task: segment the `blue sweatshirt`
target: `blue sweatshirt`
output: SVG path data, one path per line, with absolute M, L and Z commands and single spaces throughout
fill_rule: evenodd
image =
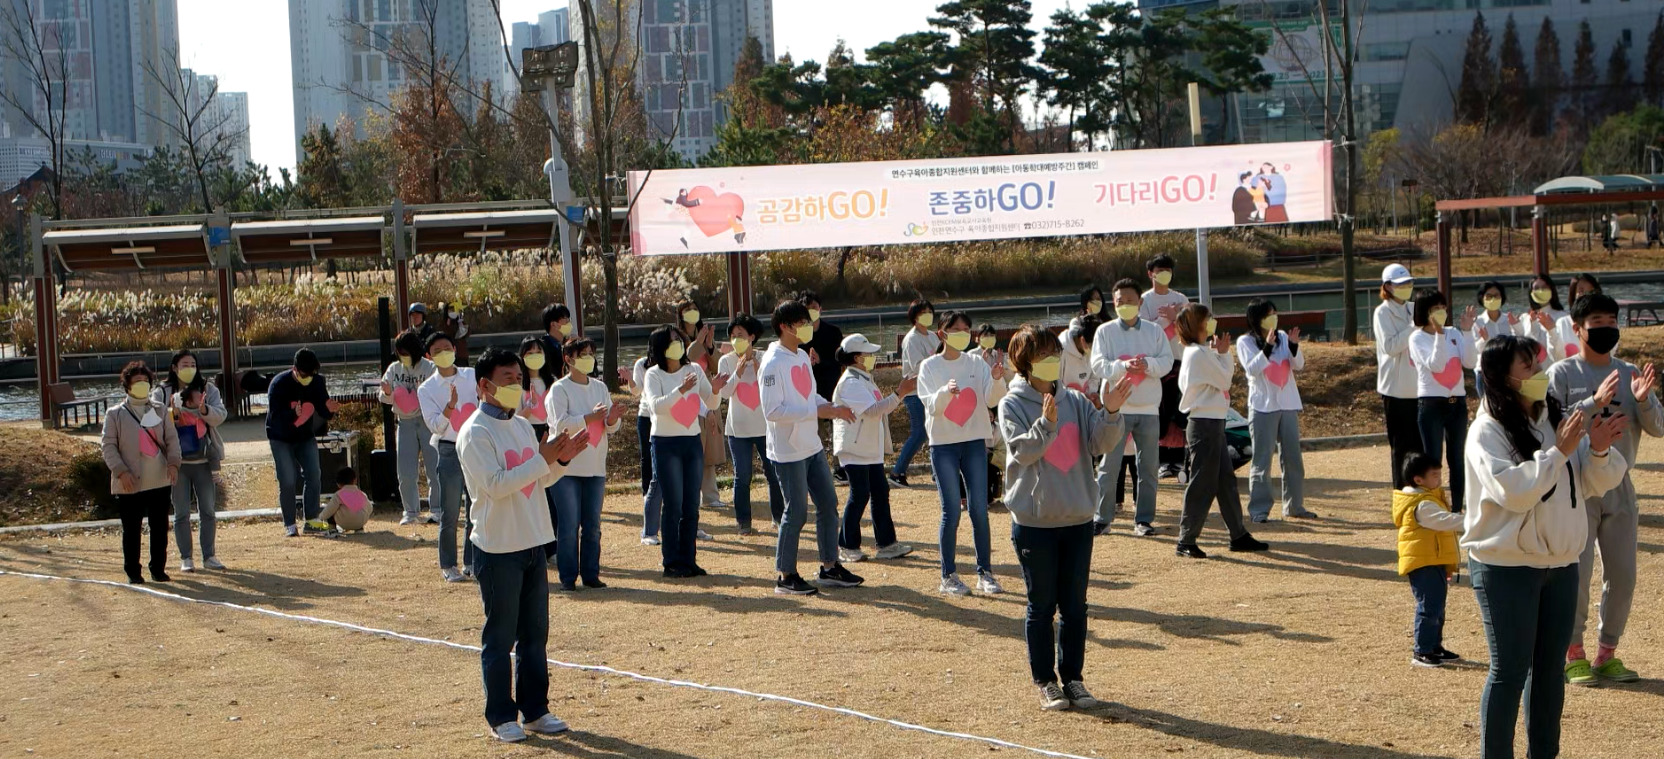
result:
M 292 369 L 276 374 L 268 387 L 268 411 L 265 424 L 267 439 L 288 443 L 296 443 L 313 438 L 327 430 L 331 413 L 327 407 L 329 396 L 325 377 L 319 373 L 308 386 L 303 386 L 296 380 Z M 306 407 L 310 403 L 311 411 L 308 421 L 297 425 L 297 421 Z

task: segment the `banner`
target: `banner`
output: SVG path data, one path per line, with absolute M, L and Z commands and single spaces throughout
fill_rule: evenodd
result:
M 1303 142 L 1169 149 L 901 161 L 629 172 L 632 248 L 637 255 L 712 253 L 1120 233 L 1328 220 L 1333 206 L 1329 142 Z

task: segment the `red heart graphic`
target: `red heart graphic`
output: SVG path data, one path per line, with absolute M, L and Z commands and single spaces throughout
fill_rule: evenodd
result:
M 1290 362 L 1287 359 L 1269 364 L 1264 371 L 1265 378 L 1270 382 L 1279 388 L 1285 387 L 1290 378 L 1291 370 Z
M 593 448 L 599 445 L 604 438 L 605 430 L 605 423 L 601 420 L 589 421 L 586 425 L 586 429 L 589 439 L 589 446 Z
M 1580 351 L 1581 346 L 1576 343 L 1566 344 L 1564 349 L 1566 359 L 1577 355 Z
M 154 436 L 145 430 L 141 430 L 139 434 L 139 447 L 142 455 L 153 458 L 159 455 L 160 451 L 156 443 Z
M 944 411 L 944 417 L 963 428 L 978 409 L 978 398 L 975 389 L 964 388 L 948 403 Z
M 1539 350 L 1537 356 L 1537 360 L 1539 364 L 1543 364 L 1547 362 L 1548 355 L 1546 347 L 1544 344 L 1539 344 Z
M 697 394 L 690 393 L 674 403 L 671 409 L 671 418 L 683 427 L 692 427 L 697 419 L 701 401 Z
M 194 426 L 199 437 L 205 437 L 208 431 L 205 421 L 200 417 L 193 413 L 185 411 L 180 411 L 180 417 L 179 426 Z
M 808 398 L 813 389 L 813 381 L 811 373 L 806 365 L 794 365 L 791 369 L 791 380 L 794 387 L 802 397 Z
M 477 409 L 477 404 L 473 403 L 468 403 L 460 407 L 454 409 L 449 419 L 453 432 L 460 432 L 460 428 L 464 425 Z
M 308 423 L 312 418 L 315 412 L 313 404 L 306 402 L 291 402 L 291 407 L 296 416 L 295 427 L 301 427 Z
M 1073 422 L 1067 422 L 1060 426 L 1056 436 L 1043 455 L 1044 460 L 1062 472 L 1067 472 L 1074 467 L 1080 458 L 1080 437 L 1078 425 Z
M 395 408 L 403 414 L 413 414 L 419 409 L 419 400 L 416 393 L 406 388 L 395 388 L 392 395 Z
M 1433 374 L 1434 380 L 1447 389 L 1454 389 L 1462 380 L 1462 366 L 1459 358 L 1452 358 L 1446 365 L 1444 369 Z
M 524 412 L 527 418 L 538 423 L 544 423 L 547 419 L 547 414 L 544 405 L 544 394 L 538 393 L 535 388 L 528 391 L 524 405 Z
M 537 454 L 532 448 L 528 447 L 519 452 L 511 450 L 505 453 L 505 459 L 508 467 L 511 469 L 523 463 L 531 460 Z M 532 493 L 536 486 L 535 481 L 522 488 L 520 492 L 529 497 Z
M 698 186 L 691 189 L 687 194 L 688 203 L 698 203 L 687 209 L 691 218 L 707 238 L 730 231 L 732 219 L 743 216 L 745 209 L 745 202 L 739 195 L 732 193 L 717 194 L 713 189 L 705 186 Z
M 760 403 L 759 390 L 758 382 L 754 380 L 749 382 L 742 382 L 737 385 L 735 389 L 735 397 L 745 406 L 753 410 L 757 409 Z
M 1148 371 L 1141 373 L 1127 373 L 1131 379 L 1131 383 L 1135 386 L 1139 385 L 1147 378 Z M 1146 358 L 1145 354 L 1139 354 L 1135 356 L 1123 354 L 1118 357 L 1119 360 L 1126 361 L 1136 358 Z
M 350 511 L 357 512 L 362 511 L 369 506 L 367 496 L 360 490 L 353 489 L 339 491 L 336 496 L 342 507 Z

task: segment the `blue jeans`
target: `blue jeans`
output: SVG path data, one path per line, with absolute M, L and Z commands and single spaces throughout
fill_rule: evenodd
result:
M 942 576 L 957 573 L 955 555 L 960 514 L 960 501 L 963 494 L 972 524 L 976 563 L 978 573 L 991 571 L 991 541 L 988 522 L 987 477 L 987 454 L 985 441 L 973 440 L 954 444 L 930 446 L 930 458 L 936 480 L 942 512 L 939 533 Z M 961 479 L 965 482 L 966 493 L 959 492 Z
M 1150 414 L 1122 414 L 1123 423 L 1136 448 L 1136 494 L 1135 523 L 1152 523 L 1156 513 L 1156 493 L 1158 484 L 1160 423 L 1159 416 Z M 1109 453 L 1100 460 L 1097 477 L 1099 500 L 1097 506 L 1096 521 L 1107 524 L 1112 521 L 1116 504 L 1110 496 L 1119 477 L 1127 440 L 1124 435 Z
M 418 416 L 405 419 L 399 419 L 397 423 L 397 471 L 400 498 L 405 516 L 413 518 L 419 514 L 421 503 L 419 488 L 419 465 L 425 462 L 431 505 L 431 495 L 438 479 L 437 452 L 431 443 L 431 434 L 422 418 Z
M 889 487 L 882 464 L 852 465 L 844 467 L 848 478 L 849 496 L 845 506 L 839 546 L 857 551 L 861 546 L 861 520 L 870 500 L 875 541 L 880 548 L 896 543 L 897 538 L 890 507 Z
M 1416 602 L 1415 629 L 1415 653 L 1435 656 L 1441 652 L 1447 595 L 1448 591 L 1447 570 L 1445 566 L 1427 566 L 1413 570 L 1406 575 Z
M 643 507 L 643 522 L 642 537 L 656 537 L 660 532 L 662 504 L 662 493 L 658 482 L 654 477 L 653 449 L 650 417 L 637 417 L 637 428 L 640 460 L 641 488 L 644 496 Z
M 303 487 L 303 519 L 310 520 L 320 514 L 321 477 L 317 444 L 314 438 L 308 437 L 301 441 L 293 443 L 268 439 L 273 456 L 278 483 L 279 504 L 285 526 L 294 526 L 296 522 L 295 504 L 297 486 Z
M 838 516 L 836 495 L 832 478 L 824 456 L 818 452 L 800 461 L 785 463 L 773 462 L 779 477 L 785 504 L 785 510 L 777 538 L 776 569 L 781 576 L 797 574 L 797 561 L 801 531 L 806 521 L 808 501 L 812 500 L 815 506 L 818 556 L 823 566 L 837 562 Z
M 915 454 L 927 441 L 927 435 L 925 414 L 922 402 L 917 396 L 905 396 L 902 401 L 909 419 L 909 434 L 900 449 L 894 465 L 893 472 L 897 477 L 905 477 Z
M 216 510 L 217 489 L 213 473 L 206 462 L 182 464 L 179 469 L 177 479 L 171 490 L 171 498 L 174 514 L 174 528 L 175 540 L 182 559 L 192 559 L 191 517 L 194 496 L 195 508 L 200 517 L 198 527 L 204 559 L 215 557 Z
M 729 436 L 727 442 L 735 474 L 733 504 L 737 523 L 740 527 L 749 528 L 752 522 L 751 498 L 750 489 L 753 477 L 752 451 L 762 463 L 762 470 L 768 486 L 770 508 L 772 519 L 776 522 L 781 520 L 783 512 L 783 496 L 774 466 L 767 458 L 765 436 L 746 438 Z
M 1549 569 L 1487 565 L 1469 558 L 1469 567 L 1490 651 L 1490 668 L 1481 698 L 1481 759 L 1512 759 L 1514 755 L 1514 730 L 1523 694 L 1529 758 L 1550 759 L 1558 755 L 1565 688 L 1563 670 L 1578 594 L 1578 566 L 1574 564 Z
M 1463 512 L 1464 476 L 1464 450 L 1468 419 L 1468 412 L 1465 397 L 1444 398 L 1426 397 L 1418 399 L 1417 412 L 1417 424 L 1424 453 L 1437 461 L 1443 454 L 1446 459 L 1445 470 L 1446 492 L 1450 494 L 1452 512 Z
M 441 513 L 440 533 L 438 542 L 439 562 L 442 569 L 455 567 L 457 562 L 457 533 L 460 517 L 463 522 L 463 566 L 473 567 L 475 560 L 475 547 L 467 537 L 471 530 L 471 504 L 467 495 L 463 474 L 455 443 L 441 441 L 437 447 L 438 457 L 437 470 L 439 475 L 432 488 L 436 494 L 430 502 L 430 510 L 437 508 Z
M 515 721 L 517 713 L 528 723 L 549 713 L 548 700 L 549 677 L 546 650 L 548 631 L 548 589 L 545 562 L 541 548 L 534 548 L 501 554 L 479 551 L 476 557 L 476 572 L 485 614 L 481 635 L 481 663 L 485 695 L 485 718 L 492 727 Z
M 557 539 L 556 560 L 560 582 L 568 586 L 580 577 L 588 584 L 599 579 L 601 540 L 600 516 L 605 487 L 605 478 L 600 476 L 577 477 L 568 475 L 563 477 L 548 489 L 557 512 L 555 524 Z
M 667 568 L 690 568 L 696 566 L 696 535 L 699 523 L 700 498 L 704 465 L 703 447 L 698 435 L 684 436 L 653 436 L 652 443 L 655 486 L 662 494 L 663 514 L 662 565 Z
M 1038 685 L 1053 682 L 1065 683 L 1082 680 L 1087 629 L 1087 591 L 1094 532 L 1092 521 L 1069 527 L 1051 528 L 1026 527 L 1012 523 L 1012 543 L 1022 568 L 1028 599 L 1025 621 L 1025 634 L 1032 680 Z M 1054 615 L 1060 618 L 1060 629 L 1053 630 Z

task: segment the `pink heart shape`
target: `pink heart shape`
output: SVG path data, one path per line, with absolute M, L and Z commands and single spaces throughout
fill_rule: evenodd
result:
M 740 382 L 735 389 L 735 397 L 743 405 L 753 410 L 757 409 L 760 404 L 759 387 L 757 382 L 753 380 L 748 382 Z
M 1164 329 L 1166 337 L 1170 340 L 1176 335 L 1176 324 L 1169 323 Z
M 790 375 L 793 386 L 802 397 L 808 398 L 813 389 L 813 379 L 810 371 L 806 365 L 796 365 L 792 367 Z
M 1578 355 L 1581 347 L 1579 344 L 1573 343 L 1574 344 L 1569 344 L 1564 347 L 1565 357 L 1568 358 Z
M 700 406 L 700 399 L 698 395 L 690 393 L 674 403 L 671 409 L 671 418 L 684 427 L 692 427 L 697 419 Z
M 528 419 L 540 423 L 546 422 L 547 416 L 544 404 L 544 394 L 538 393 L 534 388 L 527 392 L 525 404 L 526 408 L 524 413 Z
M 1084 383 L 1069 383 L 1065 386 L 1083 394 L 1087 394 L 1088 391 Z
M 141 429 L 139 436 L 139 447 L 142 455 L 153 458 L 159 455 L 160 451 L 153 435 L 148 431 Z
M 948 403 L 944 411 L 944 417 L 963 428 L 978 409 L 978 398 L 975 389 L 964 388 Z
M 1080 458 L 1080 437 L 1078 425 L 1073 422 L 1067 422 L 1060 426 L 1056 436 L 1043 455 L 1044 460 L 1062 472 L 1067 472 L 1073 468 Z
M 207 426 L 204 420 L 199 416 L 193 413 L 185 411 L 180 411 L 179 426 L 188 426 L 195 427 L 198 437 L 205 437 L 207 434 Z
M 1459 358 L 1452 358 L 1443 369 L 1433 374 L 1434 380 L 1447 389 L 1452 389 L 1462 381 L 1462 366 Z
M 1540 365 L 1546 363 L 1548 356 L 1546 345 L 1542 344 L 1539 344 L 1539 350 L 1537 356 L 1537 360 Z
M 416 412 L 420 406 L 417 394 L 413 391 L 402 387 L 394 389 L 392 396 L 395 408 L 403 414 L 411 414 Z
M 518 452 L 512 450 L 505 452 L 505 458 L 507 465 L 511 469 L 525 462 L 530 461 L 532 457 L 537 455 L 533 448 L 528 447 Z M 520 492 L 529 497 L 535 488 L 536 482 L 529 484 L 522 488 Z
M 690 217 L 706 237 L 711 237 L 730 231 L 732 220 L 743 216 L 745 209 L 745 202 L 739 195 L 732 193 L 717 194 L 712 188 L 705 186 L 696 186 L 687 192 L 687 202 L 692 205 L 687 208 Z
M 353 512 L 360 512 L 369 506 L 367 496 L 360 490 L 342 490 L 337 493 L 336 496 L 342 507 Z
M 586 429 L 589 440 L 589 446 L 593 448 L 600 444 L 605 434 L 604 430 L 605 424 L 601 419 L 587 422 Z
M 292 402 L 291 407 L 296 416 L 295 427 L 302 427 L 310 421 L 315 413 L 314 405 L 309 402 Z
M 1269 364 L 1264 371 L 1265 378 L 1270 382 L 1279 388 L 1284 388 L 1289 380 L 1291 372 L 1291 365 L 1287 359 Z
M 460 407 L 454 409 L 449 419 L 453 432 L 460 432 L 460 428 L 464 425 L 477 409 L 477 404 L 473 403 L 468 403 Z
M 883 397 L 882 393 L 879 390 L 875 389 L 873 391 L 874 401 L 878 402 L 882 401 Z
M 1148 371 L 1141 373 L 1127 373 L 1131 379 L 1131 383 L 1135 386 L 1139 385 L 1147 378 Z M 1146 358 L 1145 354 L 1139 354 L 1136 356 L 1123 354 L 1118 357 L 1119 360 L 1126 361 L 1136 358 Z

